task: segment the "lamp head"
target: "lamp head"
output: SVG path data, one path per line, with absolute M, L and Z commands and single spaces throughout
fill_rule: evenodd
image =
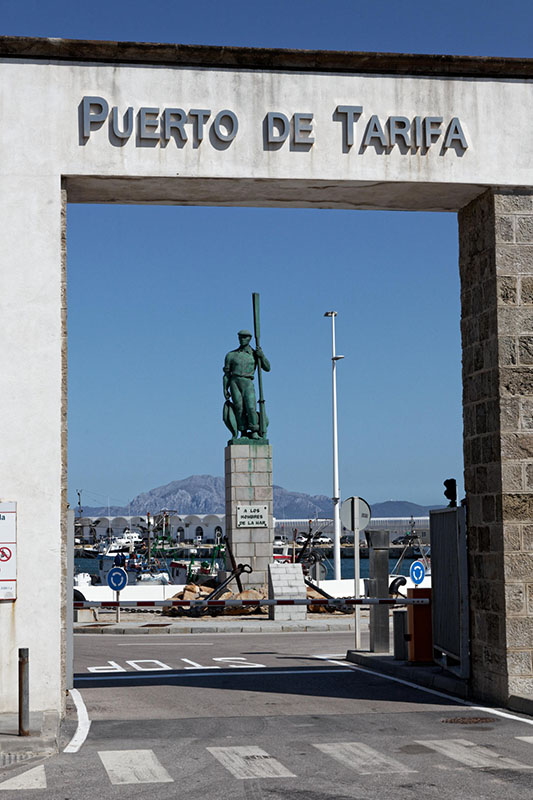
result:
M 329 312 L 325 312 L 324 315 L 326 317 L 332 317 L 337 316 L 337 312 L 335 311 L 327 311 Z

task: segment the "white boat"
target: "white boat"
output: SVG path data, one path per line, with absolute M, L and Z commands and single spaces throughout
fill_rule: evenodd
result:
M 119 553 L 124 552 L 133 552 L 136 548 L 142 544 L 142 539 L 138 533 L 129 531 L 125 531 L 122 536 L 118 537 L 116 536 L 112 537 L 110 541 L 101 541 L 98 550 L 99 555 L 105 557 L 113 557 Z
M 159 600 L 166 600 L 172 597 L 185 587 L 184 585 L 147 583 L 143 583 L 132 585 L 127 585 L 120 593 L 120 599 L 126 601 L 136 601 L 151 602 Z M 74 587 L 82 595 L 84 600 L 106 602 L 116 600 L 116 592 L 106 585 L 84 585 L 79 583 Z M 77 595 L 77 599 L 83 599 Z
M 292 563 L 293 561 L 292 546 L 291 548 L 288 542 L 284 542 L 280 540 L 274 540 L 273 547 L 273 555 L 274 561 L 282 563 Z

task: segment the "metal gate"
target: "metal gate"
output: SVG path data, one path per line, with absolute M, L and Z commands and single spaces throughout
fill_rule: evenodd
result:
M 469 654 L 469 620 L 466 507 L 430 510 L 433 642 L 434 660 L 461 678 L 468 678 L 470 669 Z

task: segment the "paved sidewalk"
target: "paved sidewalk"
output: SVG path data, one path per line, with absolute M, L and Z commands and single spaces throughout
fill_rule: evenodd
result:
M 74 623 L 74 634 L 160 634 L 237 633 L 261 633 L 334 631 L 354 631 L 354 616 L 327 615 L 323 614 L 320 618 L 285 622 L 270 620 L 264 616 L 251 618 L 235 617 L 173 618 L 162 621 L 160 616 L 145 621 L 141 620 L 119 622 L 102 620 L 95 623 Z
M 18 736 L 18 714 L 0 714 L 0 769 L 12 766 L 32 760 L 52 755 L 58 751 L 59 725 L 59 715 L 55 712 L 31 712 L 30 717 L 30 736 L 24 737 Z
M 374 653 L 363 651 L 349 650 L 346 656 L 347 660 L 366 668 L 404 680 L 417 685 L 433 689 L 465 699 L 470 697 L 469 681 L 454 676 L 451 672 L 445 671 L 441 666 L 434 664 L 422 665 L 396 660 L 392 654 Z

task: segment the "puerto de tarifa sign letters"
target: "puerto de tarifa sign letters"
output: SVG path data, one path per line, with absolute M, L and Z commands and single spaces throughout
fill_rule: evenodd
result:
M 229 146 L 239 134 L 239 117 L 230 109 L 193 108 L 144 106 L 136 107 L 132 105 L 120 108 L 101 96 L 84 96 L 79 106 L 80 144 L 86 144 L 95 131 L 105 126 L 111 144 L 124 144 L 131 139 L 139 148 L 148 144 L 165 146 L 173 140 L 177 147 L 187 146 L 197 148 L 206 140 L 212 147 Z M 374 114 L 365 114 L 363 105 L 339 105 L 332 109 L 332 124 L 337 127 L 337 137 L 345 150 L 357 145 L 362 152 L 370 147 L 386 152 L 397 146 L 402 152 L 419 151 L 424 154 L 436 144 L 444 153 L 450 150 L 460 154 L 468 148 L 465 130 L 458 117 L 428 116 L 416 115 L 412 118 L 401 115 L 394 115 L 384 118 Z M 288 146 L 310 150 L 315 143 L 313 112 L 295 111 L 291 113 L 270 110 L 265 113 L 258 135 L 263 135 L 263 149 L 278 149 L 288 142 Z

